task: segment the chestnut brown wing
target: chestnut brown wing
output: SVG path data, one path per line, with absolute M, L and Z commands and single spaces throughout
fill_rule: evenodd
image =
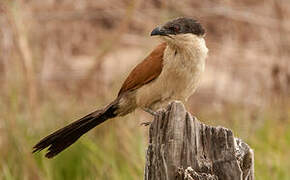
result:
M 164 51 L 166 47 L 166 43 L 163 43 L 158 46 L 151 52 L 149 56 L 148 56 L 140 63 L 133 69 L 127 78 L 124 82 L 118 94 L 118 96 L 119 96 L 125 92 L 135 90 L 148 83 L 157 78 L 160 74 L 162 70 L 163 64 L 163 57 Z

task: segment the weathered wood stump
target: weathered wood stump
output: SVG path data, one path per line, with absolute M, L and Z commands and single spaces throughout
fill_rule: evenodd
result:
M 160 111 L 158 117 L 155 118 L 150 127 L 149 134 L 149 144 L 147 152 L 145 171 L 145 180 L 174 180 L 172 179 L 182 180 L 254 180 L 254 158 L 252 149 L 240 139 L 234 137 L 231 130 L 221 127 L 213 127 L 200 123 L 197 119 L 186 112 L 184 105 L 179 102 L 172 102 L 165 111 Z

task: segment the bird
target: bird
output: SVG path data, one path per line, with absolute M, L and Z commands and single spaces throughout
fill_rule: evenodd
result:
M 185 103 L 189 97 L 193 94 L 197 87 L 204 71 L 208 50 L 205 41 L 205 30 L 199 21 L 195 19 L 187 17 L 180 17 L 171 20 L 163 24 L 158 26 L 152 30 L 151 35 L 157 37 L 161 40 L 160 44 L 141 62 L 131 71 L 121 87 L 116 98 L 106 106 L 91 113 L 54 132 L 40 140 L 33 148 L 33 153 L 41 151 L 48 148 L 45 157 L 50 158 L 54 157 L 77 141 L 83 135 L 95 127 L 109 119 L 126 115 L 134 111 L 135 109 L 140 108 L 154 116 L 158 110 L 165 107 L 171 102 L 175 100 Z

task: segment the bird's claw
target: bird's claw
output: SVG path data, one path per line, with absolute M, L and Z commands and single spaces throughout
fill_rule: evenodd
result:
M 153 116 L 158 116 L 158 113 L 154 111 L 149 108 L 142 108 L 144 111 L 152 115 Z
M 147 126 L 151 124 L 153 122 L 144 122 L 139 125 L 143 126 Z

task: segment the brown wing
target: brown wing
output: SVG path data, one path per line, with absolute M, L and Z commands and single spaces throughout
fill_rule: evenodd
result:
M 146 84 L 157 78 L 160 74 L 162 70 L 163 64 L 162 66 L 163 60 L 163 54 L 166 47 L 166 43 L 161 43 L 157 48 L 153 50 L 149 56 L 148 56 L 139 64 L 133 69 L 123 84 L 118 94 L 119 97 L 123 92 L 131 91 L 137 89 L 145 84 Z

